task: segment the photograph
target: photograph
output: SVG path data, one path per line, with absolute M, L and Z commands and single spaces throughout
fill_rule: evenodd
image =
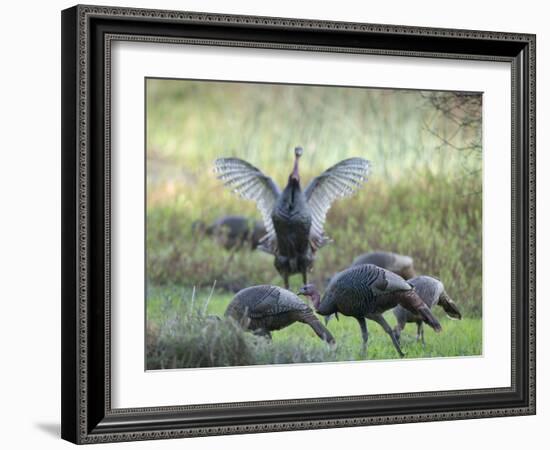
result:
M 415 90 L 353 86 L 309 85 L 190 79 L 146 78 L 144 83 L 145 109 L 145 370 L 190 369 L 220 367 L 454 357 L 478 357 L 483 355 L 482 238 L 483 161 L 481 92 Z
M 412 8 L 406 3 L 383 14 L 357 9 L 346 15 L 342 4 L 318 12 L 257 9 L 169 5 L 156 9 L 139 6 L 63 5 L 57 37 L 61 66 L 60 103 L 60 135 L 60 190 L 61 265 L 44 265 L 61 271 L 61 308 L 47 308 L 62 351 L 51 374 L 61 395 L 61 438 L 76 444 L 162 440 L 268 433 L 267 445 L 279 446 L 276 435 L 321 435 L 367 427 L 375 445 L 387 443 L 387 425 L 410 427 L 437 444 L 457 434 L 468 439 L 448 441 L 463 447 L 489 435 L 521 447 L 516 434 L 496 431 L 505 422 L 519 424 L 535 437 L 537 425 L 537 404 L 536 254 L 536 128 L 538 48 L 543 19 L 517 10 L 505 21 L 487 8 L 459 8 L 441 22 L 429 18 L 438 7 Z M 393 433 L 401 446 L 412 436 Z

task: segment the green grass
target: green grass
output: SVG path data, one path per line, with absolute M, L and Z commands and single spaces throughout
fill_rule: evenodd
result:
M 208 291 L 193 292 L 185 289 L 174 287 L 149 289 L 147 319 L 148 334 L 147 365 L 149 369 L 233 366 L 265 364 L 274 364 L 393 359 L 399 358 L 389 338 L 377 323 L 368 321 L 369 341 L 367 358 L 362 352 L 362 342 L 359 327 L 355 319 L 343 316 L 338 320 L 332 320 L 327 324 L 337 343 L 331 347 L 319 339 L 307 325 L 296 323 L 282 330 L 273 333 L 273 341 L 242 331 L 231 319 L 216 320 L 213 316 L 223 317 L 223 313 L 233 295 L 216 291 L 211 297 Z M 480 318 L 466 317 L 460 321 L 447 319 L 436 307 L 435 312 L 442 324 L 444 330 L 439 334 L 425 326 L 425 348 L 415 340 L 416 324 L 408 324 L 401 336 L 401 344 L 406 358 L 418 358 L 481 355 L 482 325 Z M 395 325 L 393 314 L 388 312 L 386 317 L 391 326 Z
M 343 158 L 360 155 L 372 161 L 373 170 L 366 185 L 354 196 L 332 204 L 324 228 L 334 242 L 319 251 L 310 279 L 322 289 L 326 278 L 347 267 L 358 254 L 374 250 L 392 251 L 413 256 L 417 272 L 441 279 L 466 319 L 454 322 L 441 317 L 444 330 L 439 337 L 426 328 L 426 349 L 414 342 L 415 326 L 408 325 L 403 335 L 403 348 L 409 357 L 479 355 L 481 350 L 482 297 L 482 177 L 480 152 L 459 150 L 480 136 L 481 123 L 463 130 L 431 106 L 422 92 L 372 89 L 329 88 L 158 80 L 147 80 L 147 173 L 146 262 L 148 290 L 147 306 L 150 367 L 180 367 L 350 360 L 360 359 L 360 331 L 355 320 L 347 317 L 329 324 L 339 344 L 336 349 L 329 348 L 300 323 L 274 334 L 273 344 L 227 325 L 206 318 L 205 314 L 221 315 L 234 290 L 257 284 L 283 284 L 273 265 L 273 257 L 260 252 L 224 250 L 211 239 L 191 233 L 194 220 L 210 222 L 226 214 L 240 214 L 256 220 L 261 219 L 254 203 L 240 199 L 221 184 L 212 171 L 212 161 L 219 156 L 238 156 L 257 166 L 283 187 L 292 167 L 294 146 L 302 144 L 301 177 L 303 184 Z M 377 324 L 372 323 L 369 359 L 396 358 L 392 344 Z M 190 299 L 194 287 L 203 299 L 214 282 L 217 287 L 205 313 L 178 303 L 178 298 Z M 291 277 L 291 290 L 297 290 L 301 284 L 300 276 Z

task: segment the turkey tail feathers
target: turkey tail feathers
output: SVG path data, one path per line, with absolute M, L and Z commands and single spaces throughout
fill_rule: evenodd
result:
M 428 306 L 423 301 L 415 290 L 411 290 L 406 292 L 399 303 L 403 307 L 412 313 L 420 315 L 423 321 L 427 324 L 437 332 L 441 331 L 442 328 L 439 322 L 433 314 Z
M 442 328 L 439 322 L 432 313 L 430 309 L 425 305 L 421 305 L 417 310 L 420 315 L 421 316 L 423 321 L 426 323 L 437 332 L 441 332 Z
M 446 313 L 450 318 L 459 320 L 463 318 L 457 306 L 452 299 L 448 296 L 446 292 L 444 291 L 439 298 L 438 304 L 443 308 Z

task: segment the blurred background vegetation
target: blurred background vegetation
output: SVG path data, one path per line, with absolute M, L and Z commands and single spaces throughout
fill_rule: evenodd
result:
M 438 350 L 408 351 L 419 357 L 481 354 L 482 274 L 482 195 L 481 94 L 442 92 L 147 79 L 147 111 L 147 289 L 148 363 L 149 368 L 201 366 L 192 356 L 178 353 L 168 338 L 187 349 L 207 344 L 189 344 L 197 326 L 204 332 L 209 314 L 222 314 L 234 291 L 254 284 L 282 284 L 270 255 L 248 249 L 226 250 L 210 238 L 192 233 L 192 223 L 199 220 L 209 223 L 224 215 L 237 214 L 261 220 L 254 203 L 240 199 L 224 187 L 211 170 L 216 157 L 233 156 L 247 160 L 284 187 L 292 167 L 294 146 L 304 146 L 301 175 L 303 185 L 330 166 L 347 157 L 360 156 L 373 162 L 369 180 L 356 196 L 334 203 L 328 214 L 325 230 L 335 242 L 319 251 L 310 279 L 322 287 L 326 278 L 348 266 L 356 256 L 367 251 L 386 250 L 413 256 L 417 272 L 441 278 L 450 294 L 462 309 L 466 320 L 449 326 L 456 333 L 445 332 L 450 321 L 444 320 Z M 355 337 L 328 357 L 322 342 L 302 328 L 297 334 L 290 328 L 276 333 L 270 348 L 253 336 L 239 336 L 258 350 L 244 362 L 215 361 L 205 365 L 221 365 L 346 360 L 355 358 L 354 341 L 360 337 L 356 321 L 344 318 L 335 327 L 347 327 L 337 339 L 348 334 Z M 390 358 L 397 356 L 387 336 L 380 335 L 381 348 L 368 357 Z M 194 298 L 208 298 L 207 307 L 195 314 Z M 292 348 L 294 353 L 286 359 L 277 344 Z M 291 289 L 300 288 L 300 276 L 291 277 Z M 309 350 L 297 351 L 301 344 L 312 346 Z M 414 326 L 410 325 L 404 333 L 414 334 Z M 244 347 L 235 347 L 235 353 L 242 353 Z M 234 330 L 228 331 L 237 343 Z M 451 336 L 447 346 L 444 336 Z

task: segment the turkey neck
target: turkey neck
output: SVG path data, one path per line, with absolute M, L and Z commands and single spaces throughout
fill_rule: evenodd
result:
M 279 214 L 286 219 L 289 220 L 296 215 L 302 216 L 306 213 L 309 217 L 309 213 L 305 197 L 301 189 L 300 183 L 299 166 L 299 156 L 296 155 L 293 170 L 288 178 L 288 182 L 278 202 Z
M 328 316 L 336 312 L 336 309 L 334 308 L 327 307 L 329 303 L 325 302 L 321 306 L 321 297 L 320 292 L 316 291 L 311 294 L 311 296 L 312 302 L 316 312 L 321 315 L 326 316 Z
M 298 184 L 298 186 L 300 181 L 299 172 L 299 160 L 300 156 L 296 155 L 295 158 L 293 170 L 291 174 L 290 178 L 296 180 Z
M 312 291 L 311 298 L 312 302 L 315 309 L 316 310 L 318 310 L 320 303 L 320 296 L 319 292 L 315 291 L 313 293 Z
M 294 204 L 295 202 L 295 197 L 297 193 L 301 191 L 300 183 L 299 168 L 299 159 L 300 157 L 296 155 L 295 158 L 293 170 L 289 178 L 289 184 L 291 188 L 291 203 Z

